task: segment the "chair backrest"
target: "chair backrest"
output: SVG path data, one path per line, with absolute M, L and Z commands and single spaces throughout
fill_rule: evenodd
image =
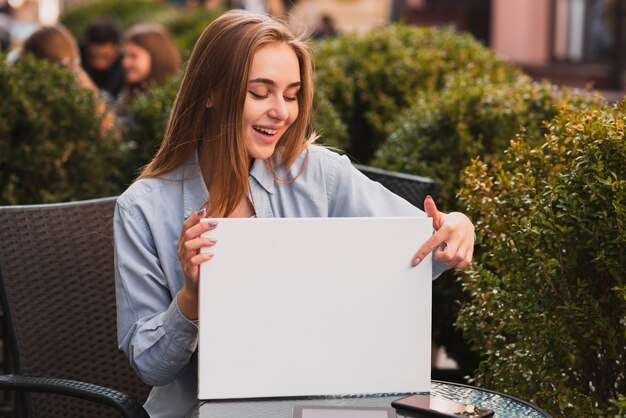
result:
M 0 207 L 0 280 L 7 330 L 7 341 L 12 347 L 15 372 L 27 375 L 70 379 L 106 386 L 131 395 L 140 402 L 144 402 L 150 389 L 135 374 L 124 355 L 117 347 L 116 330 L 116 308 L 112 225 L 115 197 L 95 200 L 57 204 Z M 113 410 L 70 397 L 54 395 L 33 394 L 25 399 L 34 416 L 56 417 L 79 416 L 115 416 Z
M 408 174 L 390 171 L 363 165 L 353 164 L 356 168 L 372 180 L 379 182 L 388 189 L 406 200 L 415 206 L 423 210 L 424 199 L 429 195 L 436 198 L 441 187 L 439 183 L 432 179 Z

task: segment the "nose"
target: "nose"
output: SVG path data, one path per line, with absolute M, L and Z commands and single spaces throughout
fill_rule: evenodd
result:
M 268 113 L 268 116 L 274 119 L 282 121 L 287 120 L 289 116 L 289 111 L 285 99 L 280 95 L 276 97 L 272 104 L 272 106 Z

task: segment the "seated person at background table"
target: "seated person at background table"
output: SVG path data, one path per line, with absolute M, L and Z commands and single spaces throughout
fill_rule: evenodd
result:
M 117 201 L 114 220 L 118 317 L 118 342 L 133 367 L 145 382 L 154 386 L 145 407 L 154 418 L 184 416 L 197 403 L 197 334 L 199 265 L 210 261 L 213 254 L 200 254 L 199 249 L 220 244 L 200 236 L 206 231 L 220 226 L 198 221 L 205 217 L 299 217 L 432 216 L 436 231 L 408 262 L 415 265 L 434 250 L 433 278 L 450 267 L 464 268 L 471 262 L 474 242 L 474 226 L 462 213 L 440 213 L 431 198 L 425 199 L 426 214 L 361 174 L 346 157 L 312 144 L 316 136 L 310 129 L 313 92 L 313 66 L 309 47 L 282 24 L 267 16 L 243 11 L 229 11 L 211 23 L 197 41 L 172 110 L 163 142 L 156 156 L 143 170 L 138 179 Z
M 92 91 L 96 99 L 96 112 L 105 114 L 102 121 L 102 128 L 107 131 L 113 128 L 115 121 L 113 113 L 108 110 L 106 103 L 102 98 L 97 87 L 81 67 L 80 62 L 80 55 L 78 45 L 74 37 L 69 30 L 62 25 L 58 24 L 55 26 L 44 26 L 38 29 L 29 36 L 24 43 L 21 54 L 29 54 L 39 59 L 45 60 L 49 62 L 65 66 L 72 70 L 76 75 L 77 81 L 82 87 Z
M 120 92 L 124 86 L 124 72 L 122 66 L 122 34 L 118 24 L 115 20 L 109 17 L 99 17 L 91 20 L 85 31 L 81 48 L 81 56 L 83 68 L 99 89 L 107 92 L 111 97 L 115 98 Z
M 125 86 L 120 96 L 118 115 L 125 116 L 136 94 L 147 91 L 151 85 L 163 85 L 170 77 L 176 75 L 181 68 L 182 62 L 181 55 L 165 28 L 158 24 L 137 24 L 129 29 L 125 35 L 124 55 L 122 63 L 125 79 Z
M 22 55 L 26 54 L 30 54 L 39 59 L 66 66 L 76 73 L 79 83 L 84 87 L 97 93 L 98 89 L 88 75 L 84 72 L 80 66 L 80 58 L 78 46 L 74 37 L 64 26 L 60 25 L 54 26 L 43 26 L 32 33 L 25 41 L 22 50 Z

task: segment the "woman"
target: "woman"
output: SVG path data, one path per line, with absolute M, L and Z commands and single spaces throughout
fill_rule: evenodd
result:
M 165 83 L 168 78 L 178 73 L 182 61 L 180 53 L 174 44 L 165 28 L 157 24 L 137 24 L 129 29 L 126 33 L 123 59 L 122 64 L 125 76 L 125 87 L 122 93 L 120 112 L 124 114 L 137 92 L 146 92 L 151 84 L 161 85 Z
M 22 54 L 29 54 L 46 61 L 66 66 L 76 73 L 79 81 L 82 86 L 90 89 L 95 92 L 99 91 L 80 67 L 80 56 L 77 42 L 71 33 L 62 25 L 44 26 L 38 29 L 29 36 L 24 43 L 22 50 Z
M 354 169 L 348 159 L 311 143 L 315 136 L 310 132 L 313 86 L 311 53 L 305 43 L 291 34 L 285 26 L 266 16 L 242 11 L 230 11 L 211 23 L 198 40 L 172 110 L 162 145 L 152 162 L 145 167 L 138 180 L 118 199 L 115 216 L 116 274 L 118 289 L 118 336 L 120 347 L 128 356 L 133 367 L 148 384 L 155 386 L 146 404 L 147 411 L 154 417 L 184 416 L 196 403 L 197 383 L 197 333 L 199 265 L 212 259 L 212 254 L 200 254 L 200 248 L 220 245 L 200 235 L 219 226 L 214 222 L 199 222 L 202 217 L 323 217 L 346 216 L 426 216 L 422 212 Z M 414 266 L 435 248 L 434 277 L 449 267 L 465 268 L 471 260 L 474 237 L 473 226 L 467 217 L 459 213 L 441 214 L 431 199 L 426 200 L 427 213 L 434 218 L 436 233 L 414 256 Z
M 59 24 L 55 26 L 44 26 L 38 29 L 29 36 L 24 43 L 22 50 L 22 55 L 28 54 L 42 60 L 68 67 L 76 76 L 77 82 L 84 88 L 91 90 L 96 100 L 96 112 L 102 115 L 102 127 L 104 132 L 110 132 L 115 125 L 114 115 L 108 108 L 106 103 L 97 87 L 82 68 L 81 63 L 79 49 L 78 45 L 73 35 L 62 25 Z

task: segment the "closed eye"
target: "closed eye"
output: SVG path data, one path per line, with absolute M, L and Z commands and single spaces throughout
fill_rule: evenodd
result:
M 254 99 L 263 99 L 268 97 L 269 95 L 269 93 L 265 95 L 261 95 L 256 93 L 252 91 L 249 91 L 249 92 Z

